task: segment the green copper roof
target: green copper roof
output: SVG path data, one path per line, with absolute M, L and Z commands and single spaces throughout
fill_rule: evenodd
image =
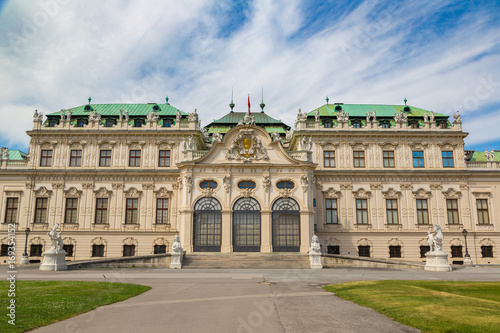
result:
M 231 126 L 211 126 L 208 130 L 209 133 L 215 133 L 220 132 L 218 133 L 224 134 L 228 132 L 231 128 Z
M 230 112 L 221 118 L 213 121 L 211 124 L 207 125 L 208 127 L 212 124 L 237 124 L 245 116 L 246 112 Z M 256 124 L 282 124 L 282 121 L 273 118 L 262 112 L 258 112 L 256 113 L 251 113 L 251 115 L 255 117 Z
M 264 130 L 265 128 L 266 132 L 271 133 L 277 132 L 281 134 L 286 134 L 286 130 L 282 127 L 276 126 L 264 126 Z
M 361 104 L 326 104 L 308 113 L 308 116 L 314 116 L 316 110 L 319 110 L 320 116 L 328 116 L 332 117 L 336 115 L 335 106 L 340 105 L 345 112 L 349 113 L 349 117 L 366 117 L 366 112 L 376 112 L 377 117 L 393 117 L 396 113 L 405 108 L 405 105 L 383 105 Z M 409 105 L 410 111 L 405 113 L 409 116 L 422 117 L 426 111 L 429 115 L 431 111 L 411 106 Z M 446 115 L 434 112 L 435 117 L 444 117 L 448 118 L 448 116 Z
M 27 155 L 27 154 L 19 150 L 10 150 L 9 148 L 9 160 L 24 160 L 23 156 L 24 157 L 28 156 Z
M 85 110 L 85 107 L 89 104 L 67 109 L 72 111 L 72 118 L 84 115 L 88 116 L 91 111 L 95 110 L 103 116 L 119 116 L 119 110 L 129 110 L 129 116 L 146 116 L 149 112 L 153 111 L 153 106 L 157 105 L 159 110 L 156 110 L 160 116 L 175 116 L 178 109 L 168 104 L 160 104 L 150 103 L 148 104 L 90 104 L 92 110 Z M 49 116 L 60 116 L 60 111 L 46 115 Z M 187 113 L 179 110 L 182 116 L 187 116 Z
M 470 161 L 482 162 L 486 162 L 487 160 L 485 154 L 485 152 L 477 151 L 475 151 Z M 495 156 L 494 161 L 500 161 L 500 151 L 495 151 Z

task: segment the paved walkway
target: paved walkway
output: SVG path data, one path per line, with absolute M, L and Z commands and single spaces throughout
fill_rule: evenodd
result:
M 153 287 L 150 291 L 125 301 L 102 307 L 90 312 L 39 329 L 34 332 L 177 332 L 267 332 L 420 332 L 395 322 L 371 310 L 341 299 L 320 289 L 325 284 L 359 280 L 406 279 L 500 281 L 500 268 L 475 268 L 471 267 L 447 273 L 406 270 L 343 268 L 316 270 L 179 270 L 157 269 L 108 269 L 54 272 L 39 271 L 33 268 L 18 270 L 18 280 L 74 280 L 103 281 L 105 275 L 107 281 L 144 284 Z M 0 267 L 0 272 L 7 271 Z

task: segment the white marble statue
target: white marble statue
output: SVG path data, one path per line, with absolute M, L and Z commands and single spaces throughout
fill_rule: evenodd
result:
M 314 253 L 321 253 L 321 248 L 319 238 L 317 235 L 313 235 L 311 242 L 311 247 L 309 253 L 313 252 Z
M 424 122 L 428 122 L 429 118 L 428 117 L 427 111 L 425 111 L 423 116 L 424 120 Z
M 428 243 L 430 248 L 430 252 L 443 252 L 442 247 L 443 235 L 441 227 L 439 225 L 435 225 L 434 228 L 433 232 L 428 232 Z
M 218 143 L 222 141 L 222 136 L 219 131 L 215 133 L 214 133 L 212 137 L 213 140 L 211 141 L 214 143 Z
M 454 123 L 461 123 L 461 116 L 458 110 L 457 110 L 455 114 L 453 115 L 454 119 Z
M 41 112 L 37 112 L 39 111 L 35 110 L 33 118 L 34 121 L 42 121 L 43 117 L 43 113 Z
M 176 113 L 176 123 L 179 123 L 181 118 L 181 114 L 179 110 L 177 110 Z
M 275 133 L 274 131 L 271 135 L 273 142 L 280 142 L 281 140 L 279 133 L 278 134 L 276 130 Z
M 183 251 L 182 245 L 181 244 L 179 235 L 178 234 L 174 236 L 174 240 L 172 244 L 172 252 L 175 253 L 182 253 Z
M 188 147 L 190 150 L 194 150 L 194 136 L 191 134 L 188 139 Z
M 320 118 L 320 113 L 318 109 L 315 111 L 315 122 L 319 122 Z
M 431 111 L 430 114 L 430 122 L 434 122 L 434 118 L 435 116 L 434 112 Z
M 61 235 L 61 232 L 57 232 L 56 230 L 59 226 L 59 223 L 55 223 L 53 227 L 47 234 L 50 237 L 51 241 L 51 246 L 50 250 L 53 251 L 51 250 L 59 251 L 63 249 L 63 243 Z
M 309 137 L 308 146 L 308 151 L 312 151 L 313 145 L 312 137 L 313 136 Z
M 286 133 L 286 139 L 287 141 L 291 140 L 291 139 L 293 135 L 293 131 L 291 130 L 287 130 Z

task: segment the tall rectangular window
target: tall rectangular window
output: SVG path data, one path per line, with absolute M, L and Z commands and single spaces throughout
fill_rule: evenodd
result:
M 360 246 L 362 245 L 358 246 L 358 256 L 363 257 L 370 257 L 370 246 Z
M 398 210 L 397 199 L 386 199 L 386 206 L 387 220 L 387 224 L 398 224 Z
M 135 245 L 123 245 L 123 255 L 124 257 L 129 256 L 134 256 L 135 254 Z
M 101 167 L 110 167 L 111 165 L 111 157 L 112 153 L 111 150 L 100 150 L 99 165 Z
M 140 167 L 141 151 L 142 150 L 130 150 L 129 155 L 129 167 Z
M 420 248 L 420 257 L 422 258 L 426 258 L 425 254 L 428 252 L 430 252 L 430 246 L 421 245 Z
M 4 257 L 8 256 L 8 255 L 9 249 L 8 251 L 9 246 L 6 244 L 1 244 L 1 247 L 0 256 Z
M 170 150 L 161 150 L 159 151 L 159 155 L 158 166 L 161 167 L 169 167 L 170 165 Z
M 82 154 L 82 150 L 71 150 L 70 153 L 70 161 L 69 166 L 72 167 L 80 167 L 81 165 Z
M 357 224 L 368 224 L 368 216 L 367 199 L 356 199 L 356 208 Z
M 324 167 L 331 168 L 335 167 L 335 151 L 324 151 Z
M 364 151 L 354 151 L 353 153 L 353 157 L 354 167 L 357 168 L 364 168 L 365 166 L 365 164 Z
M 34 223 L 47 223 L 47 210 L 48 198 L 36 198 L 35 207 Z
M 72 257 L 74 253 L 74 245 L 70 244 L 64 244 L 63 246 L 63 250 L 66 251 L 66 255 L 64 256 L 68 257 Z
M 395 166 L 394 155 L 394 151 L 383 151 L 383 164 L 384 168 L 394 168 Z
M 413 160 L 413 167 L 418 168 L 423 168 L 424 166 L 424 162 L 423 151 L 414 151 L 412 152 Z
M 446 202 L 447 206 L 448 224 L 460 224 L 459 220 L 458 207 L 457 199 L 447 199 Z
M 417 223 L 420 224 L 429 224 L 428 211 L 428 204 L 427 199 L 418 199 L 416 200 L 417 212 Z
M 486 199 L 478 199 L 476 200 L 478 219 L 478 224 L 490 224 L 489 220 L 488 207 L 488 200 Z
M 76 198 L 67 198 L 66 201 L 66 205 L 64 223 L 76 223 L 77 219 L 77 209 L 78 199 Z
M 453 156 L 453 151 L 442 151 L 442 155 L 443 167 L 447 168 L 451 168 L 454 167 Z
M 167 224 L 168 222 L 168 199 L 166 198 L 157 198 L 157 204 L 156 219 L 156 223 L 159 224 Z
M 481 247 L 481 253 L 483 258 L 493 258 L 493 246 L 490 246 L 484 245 L 482 246 Z
M 128 224 L 134 224 L 138 222 L 138 199 L 134 198 L 129 198 L 127 199 L 126 200 L 126 208 L 125 223 Z
M 162 254 L 166 253 L 166 245 L 154 245 L 154 254 Z
M 453 246 L 452 244 L 451 249 L 451 257 L 460 258 L 464 257 L 463 256 L 462 246 L 461 245 L 457 246 Z
M 401 258 L 401 246 L 397 245 L 395 246 L 389 246 L 389 257 L 392 258 Z
M 92 257 L 104 257 L 104 245 L 93 244 L 92 247 Z
M 30 256 L 34 257 L 38 257 L 42 256 L 43 245 L 41 244 L 31 244 L 30 249 Z
M 329 224 L 338 224 L 338 216 L 337 199 L 326 199 L 326 223 Z
M 7 198 L 6 205 L 6 210 L 4 222 L 7 223 L 17 223 L 18 209 L 18 198 Z
M 106 198 L 97 198 L 96 201 L 95 222 L 97 224 L 105 224 L 107 223 L 107 219 L 108 199 Z
M 41 153 L 40 166 L 44 166 L 49 167 L 51 166 L 52 159 L 52 155 L 53 151 L 51 150 L 42 150 Z

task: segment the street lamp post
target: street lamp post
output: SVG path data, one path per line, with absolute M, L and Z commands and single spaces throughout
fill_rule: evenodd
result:
M 29 227 L 25 229 L 26 238 L 25 245 L 24 254 L 23 252 L 22 258 L 20 262 L 20 264 L 25 265 L 29 265 L 29 257 L 27 251 L 27 244 L 28 238 L 30 231 Z
M 464 258 L 464 265 L 472 265 L 472 260 L 468 252 L 467 239 L 467 235 L 468 233 L 466 229 L 463 229 L 462 232 L 463 236 L 464 234 L 465 242 L 465 250 L 466 252 Z

